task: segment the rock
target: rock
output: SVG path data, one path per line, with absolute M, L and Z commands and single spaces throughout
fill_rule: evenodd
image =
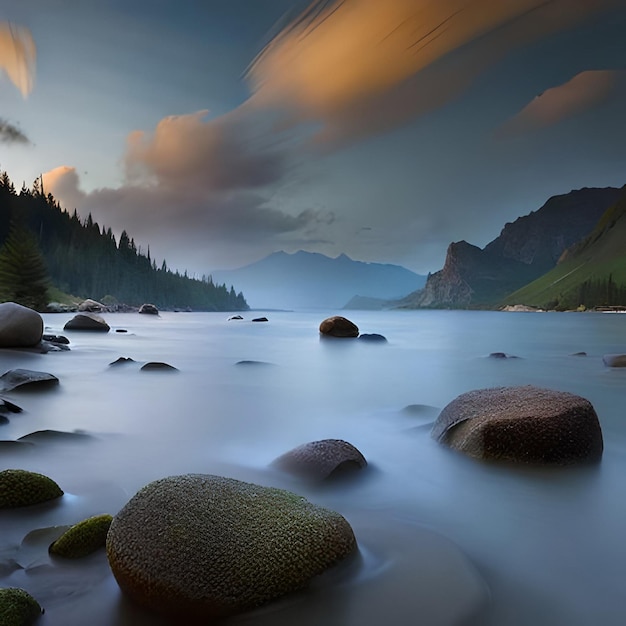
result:
M 7 413 L 20 413 L 23 409 L 17 405 L 3 398 L 0 398 L 0 413 L 6 414 Z
M 45 502 L 62 496 L 64 491 L 51 479 L 41 474 L 19 469 L 8 469 L 0 472 L 0 509 L 22 507 Z
M 333 316 L 322 321 L 319 328 L 319 332 L 324 336 L 328 336 L 346 338 L 358 337 L 359 333 L 358 327 L 352 321 L 340 316 Z
M 94 437 L 84 432 L 77 431 L 71 432 L 45 429 L 32 432 L 26 435 L 19 437 L 16 441 L 31 443 L 55 443 L 53 442 L 70 443 L 84 441 L 90 441 L 94 439 Z
M 235 363 L 236 366 L 252 366 L 257 367 L 274 366 L 274 364 L 272 363 L 262 361 L 250 360 L 242 360 Z
M 577 395 L 528 385 L 519 387 L 504 387 L 475 390 L 460 395 L 441 411 L 432 430 L 432 436 L 441 442 L 476 458 L 540 464 L 567 464 L 596 461 L 602 457 L 603 441 L 600 425 L 595 410 L 589 401 Z
M 78 312 L 86 312 L 97 313 L 106 312 L 109 310 L 107 306 L 103 304 L 92 299 L 86 299 L 78 305 Z
M 125 329 L 116 329 L 115 332 L 118 333 L 126 333 L 129 332 Z
M 44 334 L 41 339 L 49 342 L 54 343 L 65 345 L 69 345 L 70 343 L 69 339 L 61 335 Z
M 337 439 L 326 439 L 303 444 L 282 455 L 273 461 L 272 465 L 290 473 L 306 478 L 316 480 L 323 480 L 349 472 L 362 469 L 367 466 L 367 461 L 358 449 L 348 442 Z
M 14 369 L 6 372 L 0 376 L 0 390 L 5 391 L 9 391 L 17 388 L 26 386 L 33 387 L 42 387 L 58 385 L 59 381 L 57 377 L 48 373 L 22 369 Z
M 128 357 L 119 357 L 119 358 L 109 364 L 110 367 L 115 367 L 135 362 L 132 358 Z
M 313 504 L 300 496 L 281 489 L 271 488 L 213 475 L 188 474 L 161 479 L 151 483 L 139 491 L 114 518 L 107 537 L 107 554 L 112 571 L 122 591 L 134 601 L 181 624 L 197 620 L 202 623 L 257 607 L 306 586 L 311 580 L 355 551 L 357 544 L 351 527 L 341 515 Z
M 514 355 L 509 355 L 503 352 L 493 352 L 489 354 L 489 358 L 496 359 L 516 359 L 520 357 L 518 357 Z
M 243 320 L 244 318 L 240 315 L 233 315 L 235 316 L 230 316 L 228 319 L 228 321 L 237 320 Z
M 18 588 L 0 588 L 0 623 L 4 626 L 31 626 L 43 612 L 41 606 L 29 593 L 22 589 Z
M 101 548 L 105 547 L 107 534 L 113 518 L 111 515 L 105 514 L 88 518 L 76 524 L 69 529 L 60 537 L 49 546 L 49 553 L 53 555 L 72 559 L 85 557 Z
M 175 367 L 163 362 L 147 362 L 141 367 L 141 371 L 174 371 L 178 372 L 179 370 Z
M 255 322 L 267 322 L 269 321 L 267 317 L 260 317 L 258 318 L 254 318 L 250 321 Z
M 365 334 L 360 334 L 358 338 L 363 341 L 379 343 L 384 343 L 388 341 L 383 335 L 375 333 L 363 333 Z
M 603 357 L 603 361 L 606 366 L 611 367 L 626 367 L 626 354 L 605 354 Z
M 581 352 L 572 353 L 571 356 L 587 356 L 587 353 L 584 351 L 579 351 Z
M 147 303 L 143 303 L 145 304 L 142 304 L 138 311 L 138 313 L 143 314 L 155 315 L 159 315 L 159 312 L 156 306 L 153 304 Z
M 66 323 L 63 330 L 95 331 L 106 332 L 110 331 L 110 327 L 103 318 L 92 313 L 79 313 Z
M 33 346 L 39 343 L 42 337 L 44 327 L 42 318 L 40 314 L 34 310 L 12 302 L 5 302 L 0 304 L 0 348 L 5 347 L 28 347 Z

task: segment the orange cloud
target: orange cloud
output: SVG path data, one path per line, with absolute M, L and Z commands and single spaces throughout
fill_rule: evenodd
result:
M 135 131 L 128 136 L 125 161 L 129 181 L 154 183 L 172 188 L 211 192 L 262 186 L 275 181 L 281 176 L 282 156 L 263 138 L 256 126 L 260 119 L 251 112 L 244 113 L 246 106 L 212 120 L 207 120 L 208 111 L 204 110 L 190 114 L 166 117 L 159 122 L 153 132 Z
M 27 97 L 33 88 L 36 56 L 36 49 L 34 41 L 29 30 L 25 28 L 6 23 L 0 23 L 0 70 L 4 71 L 13 84 L 19 89 L 23 97 Z
M 596 70 L 579 73 L 567 82 L 549 89 L 537 96 L 516 115 L 507 122 L 498 130 L 497 135 L 503 137 L 521 134 L 556 124 L 561 121 L 590 109 L 607 99 L 619 79 L 625 76 L 625 72 L 606 70 Z
M 392 127 L 443 104 L 468 86 L 476 75 L 514 46 L 539 35 L 570 25 L 589 13 L 606 9 L 616 0 L 517 0 L 513 2 L 498 0 L 406 0 L 347 0 L 331 2 L 318 0 L 268 44 L 249 69 L 248 76 L 253 93 L 252 100 L 257 105 L 288 109 L 291 122 L 316 121 L 322 124 L 321 137 L 327 139 L 366 133 Z M 438 72 L 429 72 L 437 64 Z

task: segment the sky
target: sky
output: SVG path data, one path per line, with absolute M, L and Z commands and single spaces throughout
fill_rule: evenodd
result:
M 463 239 L 481 247 L 496 237 L 505 224 L 538 209 L 549 197 L 583 187 L 623 186 L 626 174 L 626 0 L 215 0 L 3 0 L 0 6 L 0 169 L 7 171 L 18 189 L 43 174 L 44 186 L 65 208 L 120 233 L 125 229 L 141 249 L 168 266 L 200 276 L 214 270 L 241 267 L 278 250 L 319 252 L 333 257 L 343 253 L 357 260 L 399 264 L 422 274 L 442 268 L 448 243 Z

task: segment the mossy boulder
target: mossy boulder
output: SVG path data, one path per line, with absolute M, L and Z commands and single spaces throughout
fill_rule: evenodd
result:
M 0 588 L 0 624 L 3 626 L 28 626 L 36 621 L 43 611 L 38 602 L 29 594 L 25 590 L 17 588 Z
M 0 509 L 9 508 L 14 508 L 32 505 L 55 499 L 62 496 L 63 492 L 56 482 L 44 475 L 37 473 L 19 469 L 8 469 L 0 472 Z
M 112 515 L 104 514 L 88 518 L 78 523 L 70 528 L 49 547 L 49 553 L 56 556 L 73 559 L 85 557 L 101 548 L 105 547 L 107 534 L 112 520 Z
M 601 458 L 603 450 L 603 438 L 597 414 L 589 401 L 572 393 L 557 391 L 528 385 L 516 387 L 504 387 L 474 390 L 460 395 L 441 411 L 432 429 L 432 436 L 444 444 L 477 458 L 537 464 L 568 464 L 597 461 Z
M 139 491 L 114 518 L 107 537 L 107 554 L 112 571 L 122 591 L 140 605 L 183 623 L 197 620 L 202 622 L 254 608 L 306 586 L 310 580 L 354 552 L 357 546 L 351 527 L 341 515 L 308 502 L 305 498 L 281 489 L 271 488 L 213 475 L 188 474 L 161 479 L 151 483 Z
M 287 452 L 273 461 L 272 465 L 286 472 L 311 480 L 323 480 L 359 470 L 367 466 L 367 461 L 360 451 L 353 445 L 343 440 L 337 439 L 327 439 L 305 443 Z
M 319 327 L 319 331 L 321 335 L 327 337 L 350 338 L 358 337 L 359 333 L 359 329 L 353 322 L 342 316 L 333 316 L 322 321 Z

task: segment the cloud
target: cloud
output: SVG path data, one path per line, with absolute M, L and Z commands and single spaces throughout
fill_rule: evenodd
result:
M 6 22 L 0 22 L 0 70 L 4 71 L 13 84 L 18 88 L 25 99 L 33 88 L 34 81 L 36 54 L 36 46 L 29 30 Z
M 17 143 L 28 144 L 30 142 L 26 135 L 17 127 L 4 119 L 0 118 L 0 143 Z
M 86 192 L 80 188 L 80 177 L 74 167 L 61 166 L 43 174 L 44 188 L 58 199 L 64 207 L 71 211 L 76 207 L 83 218 L 90 212 L 96 221 L 118 233 L 124 230 L 145 246 L 149 244 L 153 253 L 166 257 L 170 266 L 182 268 L 191 263 L 208 269 L 220 264 L 216 250 L 220 249 L 220 258 L 232 258 L 232 263 L 244 252 L 249 256 L 262 253 L 262 246 L 285 235 L 296 238 L 304 237 L 319 224 L 329 224 L 334 217 L 327 211 L 308 209 L 287 213 L 272 207 L 265 194 L 243 189 L 206 189 L 197 180 L 193 186 L 186 185 L 187 179 L 165 177 L 165 182 L 159 180 L 154 184 L 127 184 L 117 188 L 104 188 Z
M 607 99 L 618 82 L 626 80 L 626 71 L 595 70 L 581 72 L 565 83 L 548 89 L 537 96 L 518 113 L 504 124 L 495 134 L 499 137 L 510 137 L 530 132 L 556 124 L 566 119 L 577 115 L 598 105 Z
M 153 183 L 172 189 L 189 189 L 203 193 L 255 188 L 280 180 L 285 166 L 284 153 L 271 143 L 268 135 L 262 131 L 262 114 L 246 111 L 244 107 L 212 120 L 207 120 L 208 111 L 204 110 L 191 114 L 166 117 L 158 123 L 153 133 L 135 131 L 128 137 L 125 161 L 128 180 L 136 182 Z
M 321 125 L 316 138 L 321 142 L 345 141 L 391 128 L 444 104 L 468 87 L 477 75 L 514 46 L 551 31 L 569 26 L 590 13 L 615 5 L 615 0 L 551 0 L 517 0 L 513 2 L 492 0 L 395 0 L 391 2 L 376 0 L 317 0 L 269 43 L 249 68 L 247 75 L 253 94 L 251 101 L 259 106 L 280 108 L 287 114 L 287 123 L 314 122 Z

